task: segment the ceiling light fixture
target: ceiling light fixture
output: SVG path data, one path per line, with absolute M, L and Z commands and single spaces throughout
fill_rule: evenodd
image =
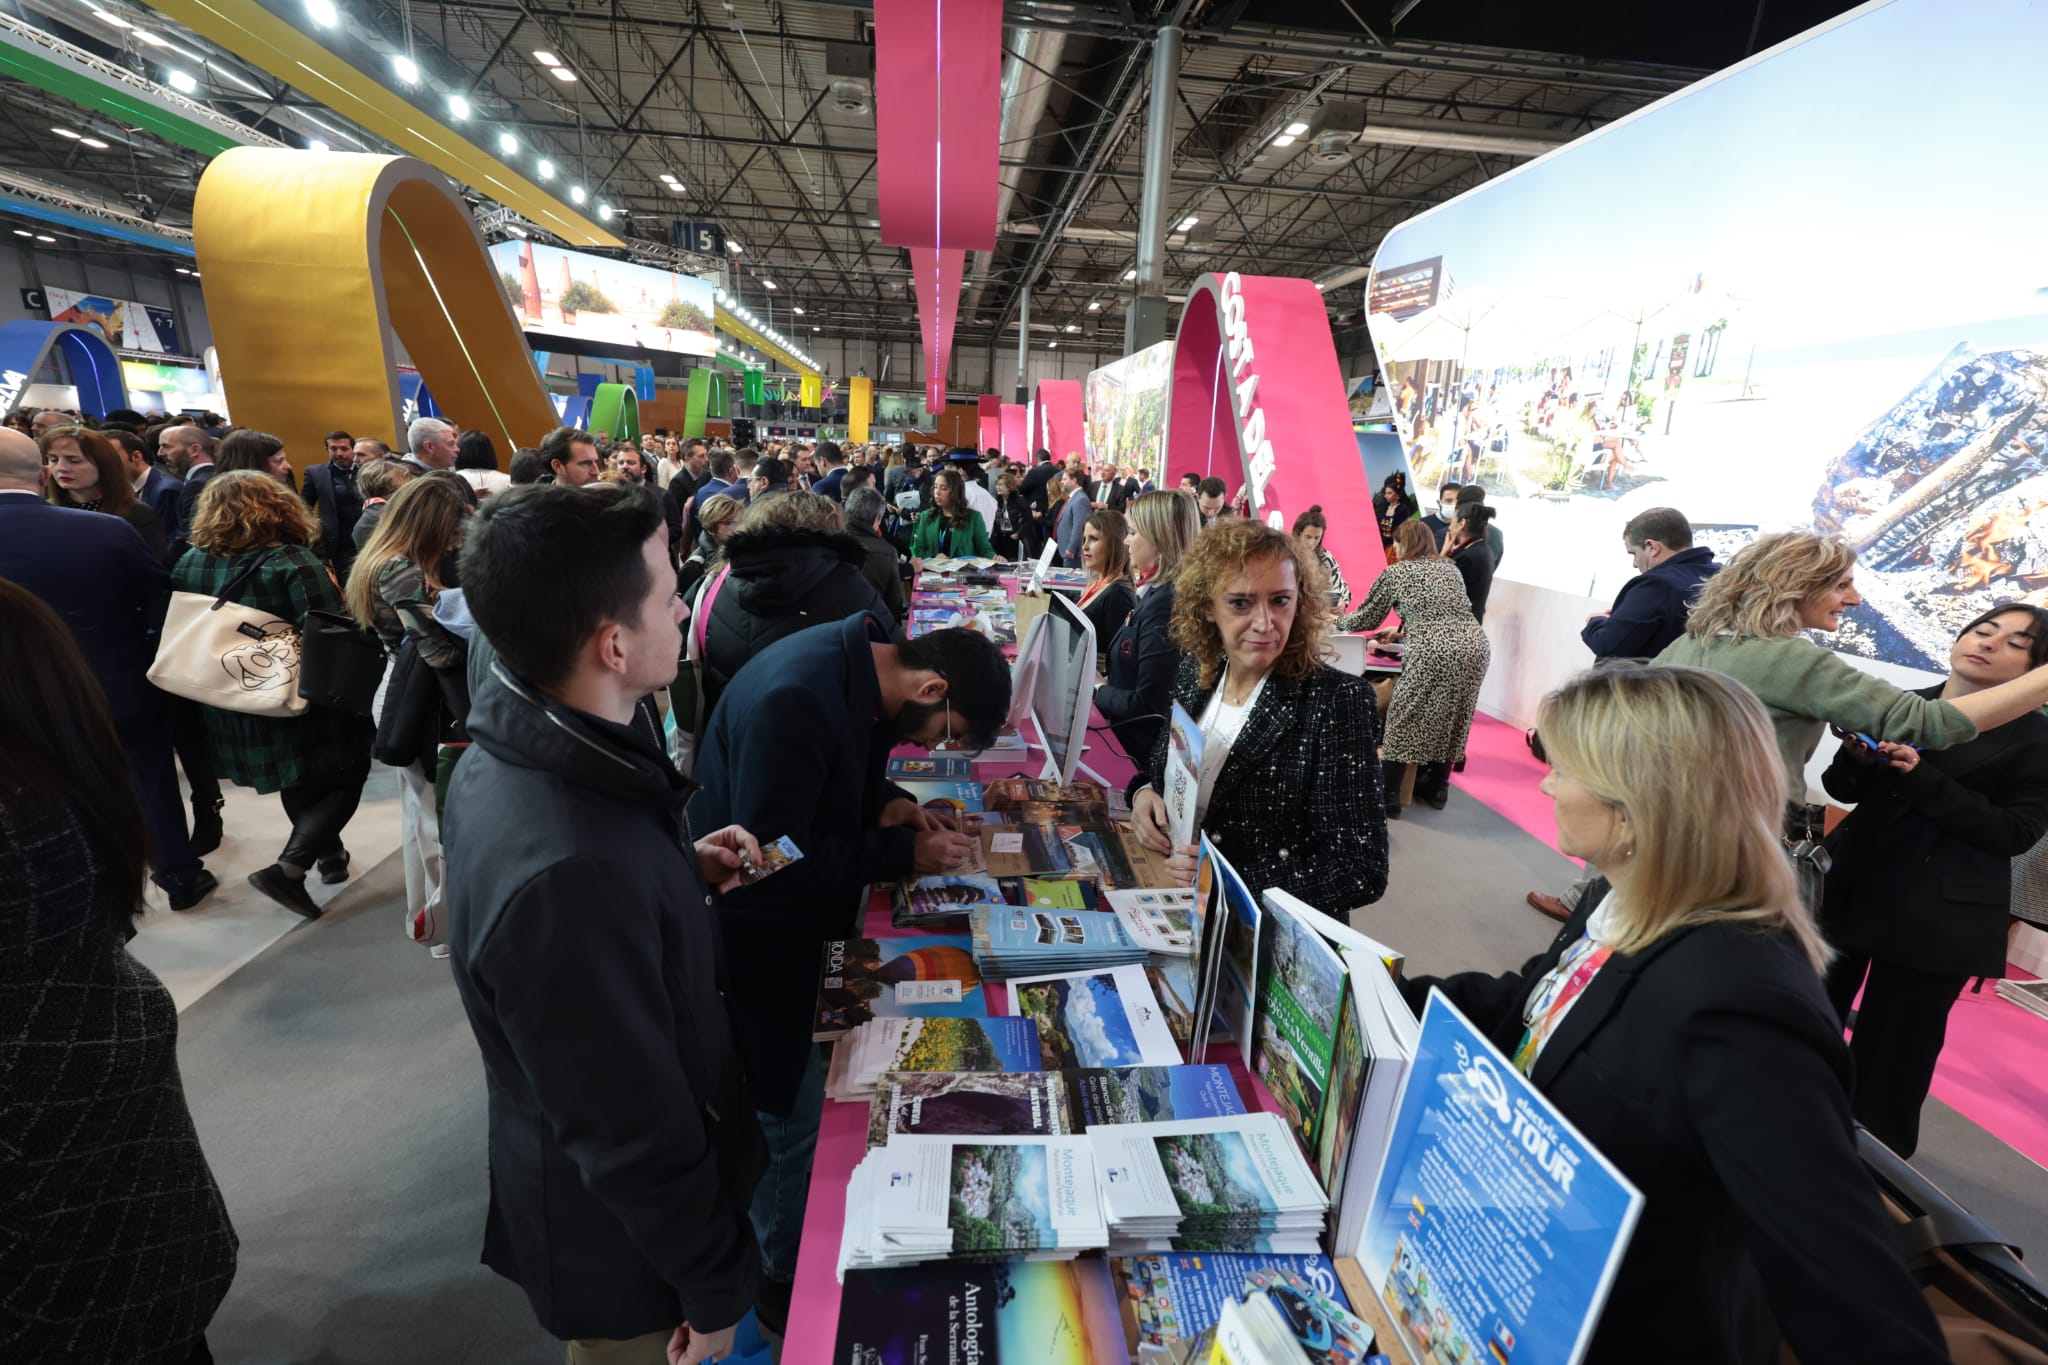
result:
M 779 287 L 771 280 L 763 278 L 762 281 L 766 289 L 773 291 Z
M 454 95 L 449 97 L 448 104 L 451 116 L 458 121 L 466 119 L 471 116 L 472 108 L 468 99 L 461 95 Z
M 578 79 L 575 73 L 565 66 L 548 67 L 550 75 L 562 82 L 574 82 Z
M 673 173 L 663 172 L 659 174 L 659 179 L 665 182 L 673 183 L 678 179 Z
M 308 139 L 305 145 L 307 150 L 322 152 L 331 150 L 330 145 L 322 139 Z
M 1178 231 L 1185 232 L 1197 225 L 1200 220 L 1194 216 L 1190 216 L 1179 222 Z
M 1134 281 L 1137 273 L 1135 269 L 1126 270 L 1122 278 L 1125 282 Z
M 401 81 L 408 85 L 417 85 L 420 79 L 420 69 L 412 57 L 402 54 L 396 54 L 392 59 L 392 66 Z
M 118 29 L 126 30 L 134 27 L 130 22 L 106 11 L 98 9 L 88 11 L 96 18 Z
M 679 182 L 671 182 L 666 186 L 672 193 L 681 194 L 686 193 L 686 187 Z
M 177 92 L 188 95 L 195 93 L 198 87 L 198 82 L 194 76 L 184 70 L 169 70 L 166 77 L 167 84 Z
M 1048 343 L 1048 349 L 1057 349 L 1059 343 L 1055 340 Z
M 88 136 L 80 138 L 81 145 L 98 150 L 106 150 L 110 144 L 100 139 Z
M 1315 286 L 1318 292 L 1324 292 L 1325 286 L 1322 282 L 1317 282 Z
M 545 66 L 553 67 L 560 64 L 559 59 L 553 52 L 546 50 L 533 50 L 531 54 L 536 61 Z
M 498 146 L 501 154 L 509 156 L 514 154 L 518 151 L 519 145 L 518 140 L 512 135 L 508 133 L 501 133 L 498 138 Z
M 612 207 L 607 204 L 600 203 L 598 206 L 598 213 L 601 221 L 610 221 L 613 215 Z
M 49 244 L 54 244 L 57 240 L 54 236 L 45 234 L 36 234 L 34 240 Z
M 537 163 L 536 171 L 540 179 L 545 180 L 549 179 L 553 176 L 555 168 L 551 160 L 543 159 Z
M 1078 324 L 1068 323 L 1064 329 L 1069 334 L 1080 332 L 1080 328 Z
M 167 41 L 157 35 L 146 30 L 136 29 L 135 34 L 136 39 L 146 45 L 156 47 L 169 47 Z
M 582 205 L 586 200 L 587 197 L 584 188 L 580 186 L 573 186 L 570 191 L 572 202 L 578 205 Z
M 1283 148 L 1292 145 L 1296 140 L 1297 135 L 1291 134 L 1283 134 L 1274 138 L 1271 145 Z
M 27 238 L 31 238 L 35 235 L 28 230 L 22 229 L 14 229 L 14 234 L 21 237 Z M 180 268 L 180 273 L 184 273 L 182 268 Z
M 61 137 L 72 140 L 77 140 L 82 136 L 77 132 L 60 127 L 53 127 L 51 131 Z
M 1087 305 L 1088 311 L 1099 311 L 1101 307 L 1101 300 L 1094 300 Z
M 325 28 L 333 28 L 339 22 L 339 12 L 331 0 L 305 0 L 305 7 L 308 15 L 316 25 Z
M 1309 123 L 1297 120 L 1289 123 L 1284 130 L 1285 135 L 1292 137 L 1302 135 L 1309 131 Z
M 743 250 L 743 246 L 734 238 L 728 235 L 727 240 L 728 249 L 735 254 L 740 254 Z

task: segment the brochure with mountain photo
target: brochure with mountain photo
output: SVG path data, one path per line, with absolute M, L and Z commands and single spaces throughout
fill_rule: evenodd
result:
M 868 1146 L 883 1145 L 891 1134 L 1045 1136 L 1084 1132 L 1091 1126 L 1232 1115 L 1245 1112 L 1237 1086 L 1226 1067 L 1162 1066 L 1002 1074 L 889 1072 L 878 1079 L 871 1107 Z
M 1036 1027 L 1029 1019 L 1007 1017 L 876 1019 L 857 1027 L 834 1045 L 826 1082 L 827 1095 L 836 1100 L 869 1102 L 882 1075 L 895 1072 L 1036 1072 L 1044 1069 Z
M 1316 1153 L 1326 1120 L 1326 1104 L 1341 1018 L 1347 999 L 1347 970 L 1341 954 L 1280 902 L 1269 900 L 1263 922 L 1264 935 L 1258 973 L 1258 1000 L 1251 1068 L 1261 1077 L 1306 1151 Z
M 1037 1025 L 1045 1069 L 1180 1064 L 1183 1058 L 1142 966 L 1131 964 L 1095 972 L 1019 979 L 1010 982 L 1011 1011 Z

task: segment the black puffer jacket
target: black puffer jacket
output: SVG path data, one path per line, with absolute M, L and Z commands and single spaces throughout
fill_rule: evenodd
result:
M 706 636 L 703 685 L 707 714 L 729 682 L 750 659 L 778 640 L 811 626 L 840 621 L 861 612 L 871 612 L 879 621 L 894 622 L 895 616 L 862 571 L 866 551 L 848 534 L 772 527 L 732 534 L 725 546 L 731 572 L 713 600 Z

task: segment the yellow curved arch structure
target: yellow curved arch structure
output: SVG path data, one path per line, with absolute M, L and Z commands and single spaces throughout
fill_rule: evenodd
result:
M 335 428 L 401 445 L 398 342 L 451 419 L 489 433 L 503 452 L 534 444 L 558 422 L 504 288 L 466 208 L 439 173 L 415 158 L 241 146 L 217 156 L 202 176 L 194 208 L 194 238 L 222 381 L 236 423 L 275 432 L 299 467 L 322 459 L 324 435 Z

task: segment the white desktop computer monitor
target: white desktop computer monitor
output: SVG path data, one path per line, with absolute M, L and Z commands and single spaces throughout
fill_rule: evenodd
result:
M 1072 600 L 1055 593 L 1048 598 L 1047 610 L 1032 622 L 1014 664 L 1011 723 L 1021 727 L 1028 717 L 1046 757 L 1040 776 L 1067 785 L 1085 765 L 1081 762 L 1091 714 L 1096 655 L 1095 633 L 1091 622 Z M 1086 770 L 1099 781 L 1104 780 L 1092 770 Z

